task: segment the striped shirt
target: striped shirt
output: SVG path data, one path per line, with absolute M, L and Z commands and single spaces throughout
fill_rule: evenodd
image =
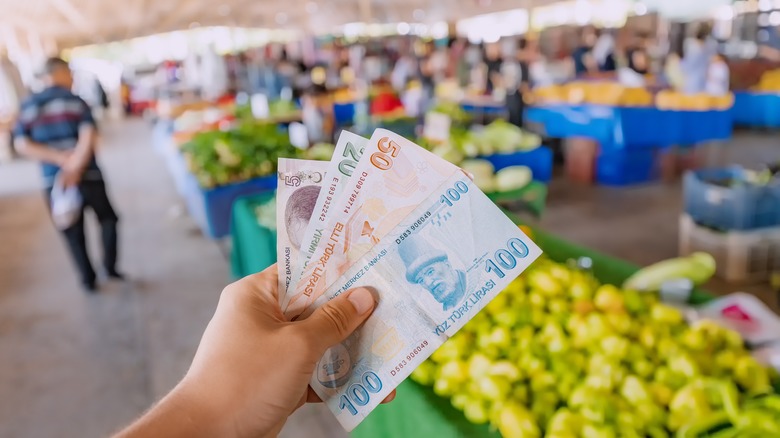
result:
M 70 150 L 75 148 L 78 142 L 79 128 L 83 125 L 97 126 L 89 107 L 83 100 L 65 88 L 55 86 L 46 89 L 29 97 L 22 105 L 14 131 L 14 137 L 42 144 L 52 149 L 63 150 Z M 83 180 L 102 180 L 101 172 L 93 155 L 83 176 Z M 47 187 L 52 186 L 59 167 L 50 163 L 41 163 L 44 180 Z

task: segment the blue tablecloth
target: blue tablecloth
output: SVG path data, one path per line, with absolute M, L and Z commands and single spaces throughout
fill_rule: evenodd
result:
M 749 127 L 757 127 L 776 128 L 780 127 L 780 93 L 746 92 L 736 92 L 733 110 L 733 118 L 734 124 Z
M 526 115 L 528 120 L 544 125 L 547 136 L 564 138 L 569 137 L 586 137 L 598 141 L 603 149 L 616 150 L 629 148 L 658 147 L 726 140 L 731 139 L 731 110 L 695 111 L 676 111 L 651 108 L 616 107 L 593 105 L 547 105 L 529 108 Z

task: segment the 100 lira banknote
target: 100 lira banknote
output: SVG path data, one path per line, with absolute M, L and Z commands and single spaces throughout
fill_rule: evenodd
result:
M 334 281 L 325 290 L 301 316 L 306 317 L 317 307 L 352 288 L 363 286 L 374 290 L 378 305 L 364 325 L 344 342 L 329 349 L 317 365 L 310 384 L 347 431 L 351 431 L 399 384 L 423 361 L 488 303 L 541 254 L 540 249 L 518 229 L 493 202 L 482 193 L 464 173 L 458 171 L 447 178 L 392 228 L 386 232 L 382 239 L 360 257 Z M 339 234 L 347 232 L 346 223 L 336 222 L 333 231 Z
M 313 210 L 310 223 L 303 237 L 298 260 L 293 262 L 292 273 L 292 285 L 296 285 L 322 238 L 332 208 L 337 202 L 353 173 L 369 140 L 347 131 L 342 131 L 340 135 L 326 173 L 326 178 L 322 185 L 322 189 Z
M 457 167 L 396 134 L 383 129 L 377 129 L 373 134 L 344 191 L 330 211 L 318 245 L 299 281 L 288 290 L 281 302 L 286 318 L 293 320 L 299 318 L 323 292 L 359 258 L 380 242 L 383 237 L 454 173 L 460 172 Z
M 279 275 L 279 290 L 280 296 L 287 292 L 292 280 L 294 267 L 300 256 L 300 248 L 321 191 L 322 186 L 325 180 L 329 162 L 325 161 L 304 160 L 280 158 L 278 162 L 278 179 L 276 200 L 277 216 L 277 267 Z

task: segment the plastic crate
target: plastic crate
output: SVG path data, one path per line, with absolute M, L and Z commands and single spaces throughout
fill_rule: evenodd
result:
M 645 183 L 657 180 L 659 176 L 659 171 L 656 158 L 657 152 L 655 149 L 634 149 L 630 150 L 602 152 L 596 159 L 596 180 L 598 184 L 609 186 L 625 186 Z
M 551 149 L 542 146 L 530 151 L 521 151 L 505 154 L 496 154 L 480 157 L 492 163 L 496 171 L 507 167 L 521 165 L 529 167 L 532 171 L 533 179 L 540 182 L 547 183 L 551 180 L 553 167 L 553 154 Z
M 715 185 L 716 181 L 726 181 L 743 178 L 744 170 L 738 167 L 703 170 L 685 173 L 684 182 L 685 211 L 698 223 L 713 228 L 724 230 L 748 230 L 766 227 L 780 226 L 780 182 L 766 186 L 753 186 L 746 184 L 730 187 Z
M 730 282 L 759 282 L 768 280 L 773 271 L 780 270 L 780 227 L 766 228 L 761 230 L 720 232 L 697 224 L 688 214 L 682 214 L 680 220 L 679 247 L 681 256 L 688 255 L 697 251 L 710 253 L 715 259 L 717 267 L 716 276 Z
M 780 93 L 774 93 L 742 92 L 736 92 L 734 105 L 732 113 L 734 124 L 741 126 L 760 128 L 780 128 Z
M 233 204 L 238 198 L 268 192 L 275 189 L 277 184 L 277 179 L 276 175 L 254 179 L 239 183 L 227 185 L 207 190 L 200 187 L 194 176 L 188 173 L 184 195 L 188 210 L 205 235 L 211 238 L 217 239 L 227 236 L 230 232 L 231 215 Z
M 356 112 L 356 104 L 353 102 L 346 103 L 334 103 L 333 108 L 334 120 L 338 126 L 348 126 L 353 124 Z

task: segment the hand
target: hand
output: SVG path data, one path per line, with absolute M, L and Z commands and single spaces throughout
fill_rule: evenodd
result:
M 85 168 L 85 166 L 76 154 L 70 153 L 60 168 L 62 184 L 66 187 L 74 186 L 79 184 L 83 175 Z
M 366 320 L 375 306 L 373 295 L 367 289 L 356 289 L 341 295 L 320 308 L 307 319 L 296 322 L 286 322 L 280 307 L 277 289 L 277 268 L 275 264 L 262 272 L 245 278 L 226 287 L 222 294 L 216 311 L 204 334 L 190 369 L 180 384 L 154 409 L 121 435 L 126 437 L 145 436 L 151 432 L 159 436 L 276 436 L 290 415 L 304 403 L 321 401 L 308 385 L 318 361 L 329 347 L 343 341 Z M 385 401 L 394 399 L 395 391 Z M 177 423 L 182 427 L 173 430 Z

